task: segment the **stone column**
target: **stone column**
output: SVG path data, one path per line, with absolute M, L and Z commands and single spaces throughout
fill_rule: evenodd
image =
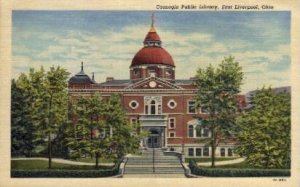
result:
M 167 132 L 166 127 L 162 127 L 164 128 L 163 132 L 164 130 L 163 134 L 164 132 L 164 146 L 166 149 L 167 145 Z

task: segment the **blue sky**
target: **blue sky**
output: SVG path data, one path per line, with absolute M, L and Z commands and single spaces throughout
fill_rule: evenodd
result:
M 155 27 L 163 42 L 163 46 L 173 57 L 176 67 L 176 79 L 186 79 L 194 75 L 198 67 L 204 68 L 209 64 L 217 65 L 226 56 L 232 55 L 239 61 L 245 73 L 245 79 L 242 88 L 243 93 L 269 84 L 273 87 L 290 85 L 289 78 L 291 64 L 290 55 L 290 12 L 273 11 L 261 12 L 207 12 L 203 11 L 183 12 L 168 11 L 163 12 L 155 11 Z M 150 27 L 152 12 L 146 11 L 13 11 L 13 36 L 12 40 L 13 64 L 13 77 L 17 77 L 22 72 L 27 72 L 29 67 L 39 68 L 42 64 L 46 68 L 53 65 L 60 65 L 73 74 L 79 72 L 81 60 L 85 65 L 85 72 L 90 75 L 94 71 L 97 82 L 103 82 L 107 76 L 112 76 L 118 79 L 129 79 L 129 66 L 134 55 L 142 46 L 142 42 Z

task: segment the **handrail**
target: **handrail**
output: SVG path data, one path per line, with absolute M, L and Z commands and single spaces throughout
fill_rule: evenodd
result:
M 153 173 L 155 173 L 155 148 L 153 146 Z

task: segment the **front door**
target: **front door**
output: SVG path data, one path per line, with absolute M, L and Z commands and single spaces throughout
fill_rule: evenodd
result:
M 151 148 L 159 148 L 160 146 L 160 140 L 159 136 L 150 136 L 148 139 L 148 147 Z
M 161 147 L 161 138 L 158 131 L 156 130 L 150 130 L 150 136 L 148 138 L 147 144 L 149 145 L 146 145 L 150 148 L 157 148 Z

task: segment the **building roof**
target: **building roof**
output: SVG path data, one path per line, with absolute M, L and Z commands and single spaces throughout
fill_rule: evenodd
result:
M 132 83 L 131 80 L 127 80 L 128 79 L 124 80 L 113 80 L 97 84 L 100 86 L 127 86 L 131 84 Z
M 160 41 L 160 37 L 159 36 L 154 28 L 151 28 L 147 35 L 146 36 L 144 40 L 144 42 L 147 41 Z
M 166 50 L 161 47 L 144 47 L 139 51 L 137 52 L 132 61 L 131 66 L 141 65 L 148 64 L 158 64 L 174 66 L 174 62 L 171 56 Z
M 165 49 L 161 47 L 161 40 L 154 27 L 154 19 L 152 15 L 152 23 L 150 29 L 145 38 L 144 41 L 145 46 L 137 52 L 132 61 L 131 66 L 144 65 L 151 64 L 156 64 L 167 65 L 175 67 L 175 65 L 172 57 Z
M 103 86 L 128 86 L 133 83 L 131 82 L 133 81 L 126 79 L 122 80 L 113 80 L 105 82 L 99 83 L 96 85 Z M 193 82 L 193 80 L 191 80 L 187 79 L 187 80 L 182 79 L 180 80 L 175 80 L 175 84 L 177 85 L 181 85 L 185 84 L 186 85 L 191 85 Z
M 175 84 L 182 85 L 189 85 L 193 84 L 193 81 L 195 80 L 187 79 L 177 79 L 179 80 L 175 80 Z
M 69 79 L 69 84 L 74 84 L 75 82 L 75 84 L 79 83 L 82 84 L 87 84 L 85 83 L 91 84 L 95 83 L 95 81 L 91 79 L 88 75 L 84 73 L 83 68 L 83 63 L 81 63 L 81 71 L 74 76 Z

